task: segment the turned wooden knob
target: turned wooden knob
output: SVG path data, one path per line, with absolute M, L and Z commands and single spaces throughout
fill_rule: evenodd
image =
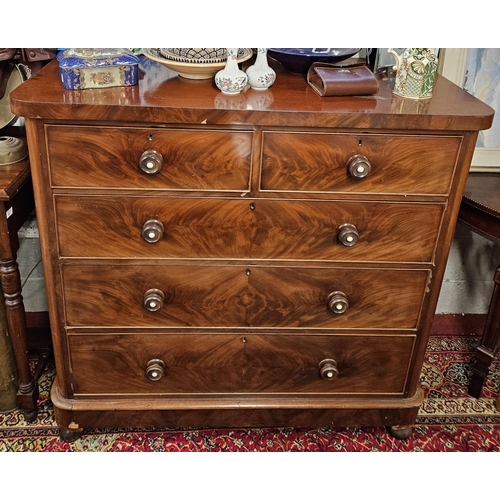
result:
M 145 309 L 151 312 L 155 312 L 159 310 L 163 305 L 164 300 L 165 296 L 161 290 L 157 289 L 151 289 L 145 292 L 143 301 L 143 305 Z
M 139 166 L 142 171 L 147 174 L 154 174 L 158 173 L 161 169 L 163 164 L 163 156 L 158 152 L 154 150 L 148 150 L 143 152 L 140 158 L 139 162 Z
M 370 162 L 366 156 L 362 155 L 356 155 L 349 159 L 348 164 L 348 169 L 349 173 L 352 177 L 357 179 L 366 177 L 371 171 L 372 166 Z
M 332 380 L 337 377 L 339 373 L 336 360 L 330 359 L 323 359 L 319 364 L 319 370 L 320 376 L 326 380 Z
M 156 220 L 148 220 L 143 226 L 141 235 L 144 241 L 151 243 L 156 243 L 163 238 L 164 230 L 164 226 L 160 221 Z
M 342 225 L 338 228 L 338 239 L 344 246 L 349 247 L 356 245 L 359 240 L 359 233 L 356 227 L 352 224 L 347 223 Z
M 349 305 L 347 297 L 342 291 L 336 291 L 331 293 L 328 297 L 328 308 L 334 313 L 339 314 L 343 314 L 348 309 Z
M 153 359 L 148 361 L 146 369 L 146 375 L 149 379 L 153 381 L 157 381 L 161 379 L 164 375 L 165 367 L 165 363 L 160 359 Z

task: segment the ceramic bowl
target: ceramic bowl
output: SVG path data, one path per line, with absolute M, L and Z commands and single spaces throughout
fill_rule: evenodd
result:
M 362 48 L 269 48 L 268 53 L 269 57 L 278 60 L 288 72 L 300 74 L 306 74 L 312 63 L 317 62 L 322 62 L 335 63 L 350 58 L 359 52 Z
M 160 54 L 166 58 L 169 59 L 181 62 L 187 62 L 210 63 L 222 62 L 227 60 L 227 53 L 226 48 L 158 48 Z
M 180 76 L 189 79 L 212 79 L 218 71 L 224 68 L 226 64 L 226 60 L 215 63 L 205 63 L 191 62 L 175 61 L 165 57 L 160 53 L 160 49 L 152 48 L 142 48 L 145 57 L 157 62 L 170 69 L 177 72 Z M 243 48 L 238 50 L 238 63 L 241 63 L 251 58 L 253 54 L 252 48 Z

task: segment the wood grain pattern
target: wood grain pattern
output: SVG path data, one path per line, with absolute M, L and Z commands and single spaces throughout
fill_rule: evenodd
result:
M 436 204 L 309 201 L 272 201 L 259 199 L 225 200 L 197 198 L 125 197 L 97 197 L 55 196 L 60 252 L 64 257 L 184 258 L 277 259 L 376 261 L 432 262 L 444 206 Z M 162 239 L 154 244 L 145 242 L 140 235 L 144 224 L 151 219 L 160 221 L 165 229 Z M 355 247 L 345 247 L 338 239 L 339 227 L 346 223 L 354 224 L 360 232 L 360 240 Z
M 307 393 L 357 395 L 387 395 L 402 394 L 414 341 L 414 336 L 319 336 L 315 335 L 283 337 L 274 335 L 137 335 L 96 335 L 88 336 L 74 335 L 70 336 L 71 361 L 75 394 L 126 394 L 133 393 L 156 394 L 231 393 Z M 334 381 L 320 378 L 318 365 L 322 359 L 333 357 L 338 363 L 339 375 Z M 147 362 L 155 357 L 165 362 L 165 375 L 160 380 L 152 381 L 145 376 Z
M 355 134 L 276 132 L 264 132 L 261 189 L 279 191 L 321 191 L 363 193 L 403 193 L 448 194 L 462 138 L 447 136 L 442 137 L 374 134 Z M 358 154 L 366 156 L 372 165 L 372 171 L 365 179 L 353 179 L 348 172 L 347 165 L 350 158 Z
M 180 266 L 67 264 L 63 266 L 66 317 L 68 326 L 106 326 L 110 327 L 147 326 L 160 328 L 175 327 L 212 327 L 371 329 L 416 328 L 428 277 L 427 270 L 336 268 L 306 268 L 184 265 Z M 338 289 L 347 295 L 350 306 L 346 313 L 338 316 L 327 309 L 328 295 Z M 148 289 L 161 289 L 165 295 L 164 307 L 155 312 L 146 311 L 142 305 L 144 294 Z
M 53 186 L 145 188 L 150 189 L 243 191 L 248 190 L 249 184 L 252 132 L 242 132 L 222 130 L 160 130 L 151 128 L 127 127 L 75 127 L 51 125 L 47 127 L 48 148 L 51 182 Z M 155 150 L 162 154 L 164 163 L 160 172 L 155 175 L 144 174 L 138 167 L 141 154 L 147 150 Z

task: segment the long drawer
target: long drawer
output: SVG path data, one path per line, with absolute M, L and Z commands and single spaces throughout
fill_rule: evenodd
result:
M 55 201 L 60 254 L 65 257 L 89 257 L 110 258 L 117 257 L 172 258 L 285 259 L 351 261 L 431 262 L 445 205 L 436 204 L 330 201 L 245 200 L 198 198 L 185 199 L 154 197 L 112 197 L 56 196 Z
M 361 134 L 357 135 L 328 133 L 264 132 L 261 180 L 261 189 L 271 191 L 340 192 L 382 194 L 431 194 L 448 195 L 462 139 L 461 137 L 445 136 Z M 349 161 L 358 155 L 368 159 L 371 169 L 364 178 L 354 177 L 350 172 L 351 165 Z M 367 163 L 362 163 L 361 168 L 365 167 Z
M 385 269 L 345 267 L 296 267 L 173 265 L 123 264 L 89 263 L 84 264 L 66 263 L 62 265 L 67 326 L 148 327 L 166 328 L 179 327 L 218 327 L 366 329 L 414 329 L 417 325 L 429 275 L 428 270 Z
M 313 335 L 308 336 L 250 335 L 219 334 L 209 335 L 153 335 L 149 334 L 109 335 L 69 335 L 71 370 L 75 395 L 136 394 L 162 394 L 273 393 L 369 395 L 400 395 L 404 390 L 415 338 L 407 335 L 371 336 Z
M 212 130 L 162 129 L 126 127 L 96 127 L 47 125 L 46 128 L 51 185 L 57 187 L 104 187 L 147 189 L 221 191 L 248 191 L 249 185 L 253 133 L 224 130 Z M 149 163 L 142 154 L 149 151 L 157 153 L 149 156 L 154 173 L 145 173 L 139 166 Z M 156 173 L 157 154 L 161 155 L 160 170 Z

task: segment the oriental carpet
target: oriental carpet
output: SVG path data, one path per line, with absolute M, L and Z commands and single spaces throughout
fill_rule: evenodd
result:
M 191 451 L 209 452 L 214 451 L 306 452 L 325 451 L 500 451 L 500 412 L 496 407 L 496 399 L 500 393 L 500 361 L 494 362 L 480 400 L 470 397 L 467 392 L 472 354 L 479 342 L 479 336 L 430 336 L 421 378 L 421 382 L 426 396 L 411 437 L 406 440 L 397 440 L 390 436 L 384 428 L 351 427 L 345 428 L 328 428 L 186 429 L 143 430 L 133 429 L 100 429 L 86 430 L 79 441 L 68 443 L 60 441 L 51 403 L 48 397 L 50 386 L 54 376 L 54 368 L 50 363 L 40 379 L 39 415 L 34 423 L 26 423 L 20 410 L 0 415 L 0 451 L 76 451 L 128 452 L 141 451 L 156 452 Z

